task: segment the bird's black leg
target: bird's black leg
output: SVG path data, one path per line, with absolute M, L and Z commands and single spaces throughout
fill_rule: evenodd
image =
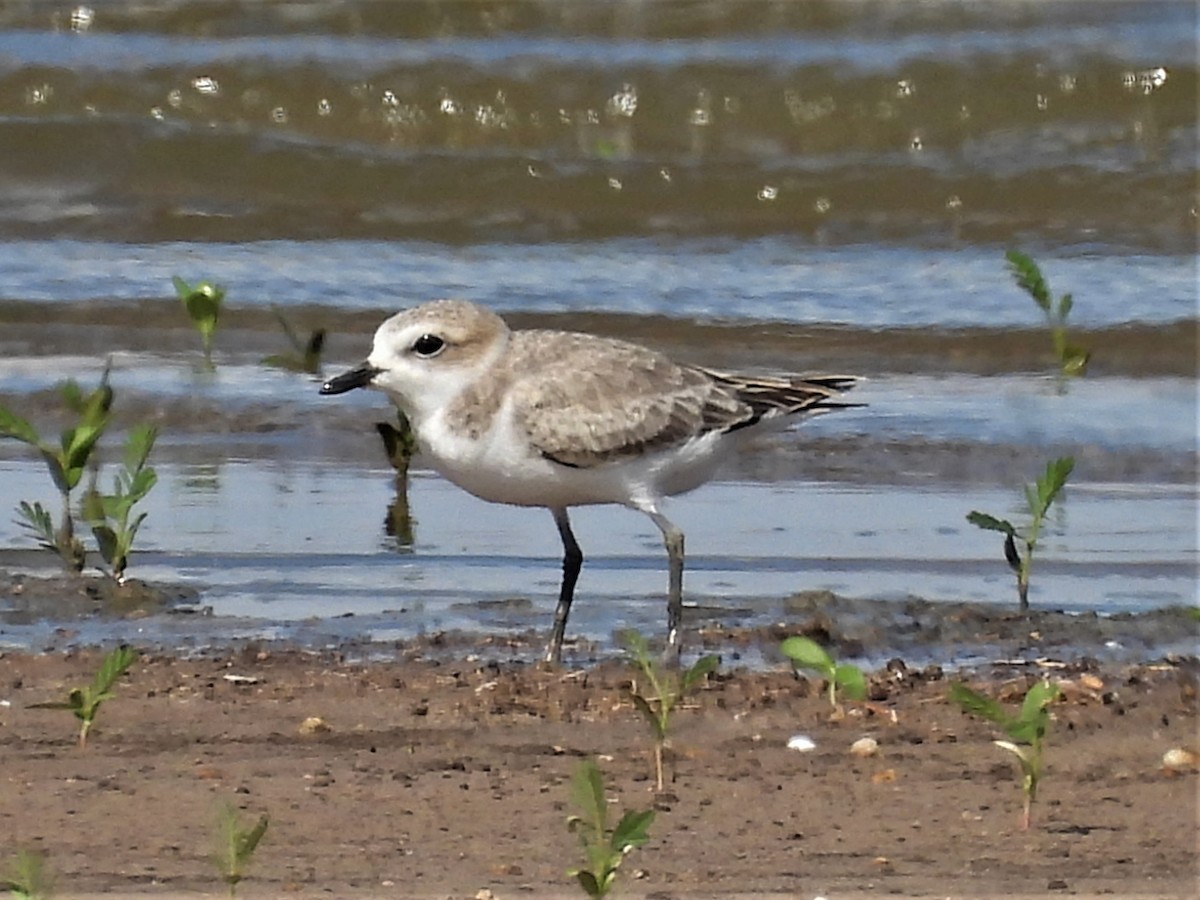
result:
M 564 547 L 563 568 L 563 575 L 558 602 L 556 607 L 552 635 L 545 654 L 545 660 L 548 664 L 557 665 L 561 663 L 561 655 L 565 629 L 575 588 L 583 561 L 583 555 L 571 529 L 566 508 L 555 508 L 551 510 Z

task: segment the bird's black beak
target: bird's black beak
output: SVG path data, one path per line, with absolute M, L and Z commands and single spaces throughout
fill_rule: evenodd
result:
M 320 387 L 320 395 L 335 395 L 344 393 L 354 389 L 368 387 L 381 370 L 365 363 L 363 365 L 331 378 Z

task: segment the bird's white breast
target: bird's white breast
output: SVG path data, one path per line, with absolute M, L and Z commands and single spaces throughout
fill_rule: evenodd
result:
M 444 414 L 434 414 L 423 422 L 417 438 L 432 467 L 453 483 L 483 500 L 517 505 L 557 507 L 610 503 L 636 506 L 663 496 L 687 492 L 711 479 L 725 454 L 722 439 L 729 441 L 730 436 L 711 433 L 664 452 L 639 455 L 587 468 L 566 466 L 543 457 L 514 425 L 511 407 L 505 403 L 487 430 L 474 437 L 455 430 Z

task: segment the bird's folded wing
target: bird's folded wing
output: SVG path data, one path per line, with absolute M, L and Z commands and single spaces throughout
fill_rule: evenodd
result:
M 551 361 L 539 360 L 537 378 L 523 378 L 513 386 L 515 423 L 526 432 L 532 445 L 546 458 L 570 467 L 587 468 L 657 450 L 668 449 L 711 430 L 726 430 L 752 414 L 750 407 L 719 386 L 702 371 L 673 363 L 667 358 L 643 348 L 614 342 L 605 347 L 603 366 L 589 365 L 585 346 L 580 353 L 566 353 Z

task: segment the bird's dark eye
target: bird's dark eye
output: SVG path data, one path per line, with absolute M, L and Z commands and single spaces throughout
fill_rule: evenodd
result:
M 439 354 L 445 348 L 445 341 L 441 338 L 432 334 L 423 334 L 415 340 L 412 346 L 413 352 L 418 356 L 424 358 L 430 358 Z

